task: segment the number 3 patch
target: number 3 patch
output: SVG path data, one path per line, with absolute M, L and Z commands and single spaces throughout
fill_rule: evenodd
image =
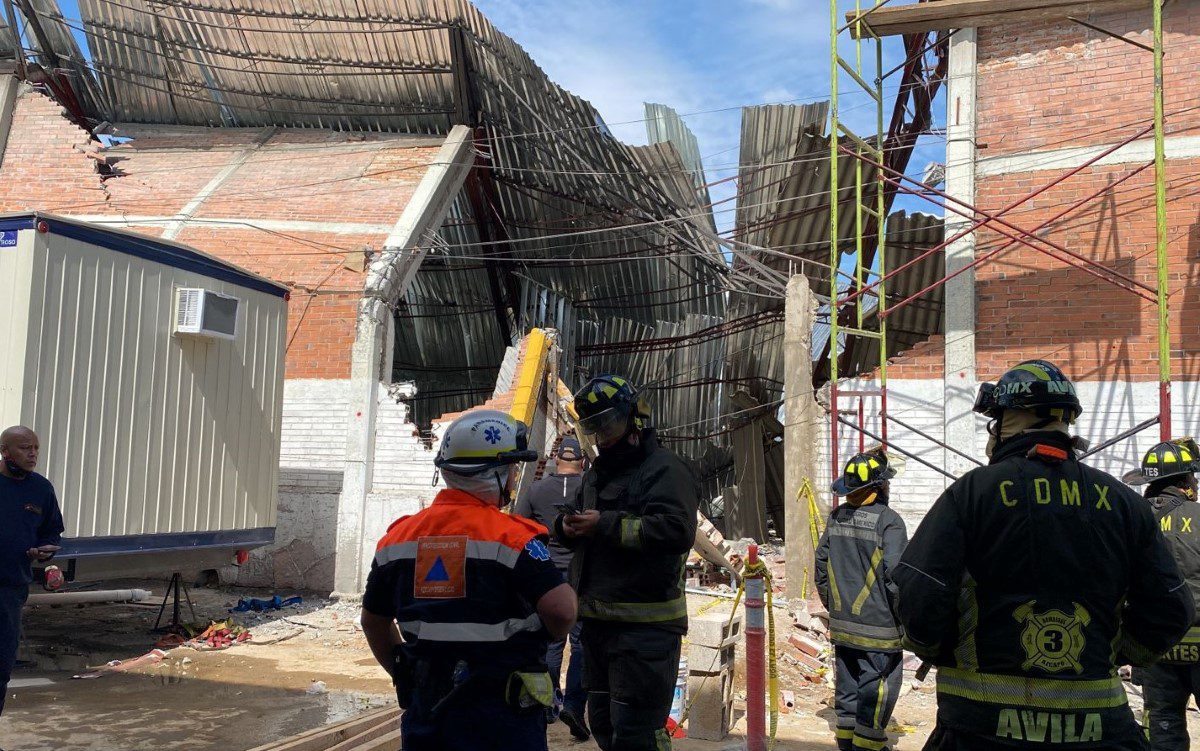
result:
M 468 536 L 448 536 L 446 537 L 427 537 L 419 538 L 414 571 L 413 594 L 415 598 L 441 599 L 460 598 L 465 597 L 465 571 Z

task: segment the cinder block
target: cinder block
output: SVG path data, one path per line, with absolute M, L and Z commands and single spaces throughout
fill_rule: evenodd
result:
M 694 644 L 717 648 L 723 647 L 733 643 L 742 637 L 743 622 L 741 613 L 735 614 L 731 623 L 727 614 L 711 613 L 691 618 L 689 624 L 688 639 L 690 644 Z
M 687 725 L 688 737 L 714 741 L 722 740 L 728 735 L 732 721 L 733 676 L 731 670 L 712 676 L 689 676 L 688 693 L 690 704 Z
M 733 669 L 735 662 L 735 655 L 736 645 L 732 644 L 722 647 L 710 647 L 702 644 L 688 643 L 687 654 L 689 673 L 695 675 L 709 675 Z

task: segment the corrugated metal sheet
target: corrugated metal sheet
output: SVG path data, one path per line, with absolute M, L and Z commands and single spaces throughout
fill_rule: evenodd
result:
M 762 264 L 783 271 L 806 274 L 819 299 L 829 299 L 830 223 L 830 138 L 824 131 L 827 104 L 802 106 L 778 105 L 743 110 L 742 155 L 737 237 L 763 250 L 746 252 Z M 762 402 L 780 397 L 783 377 L 782 324 L 773 324 L 730 341 L 730 377 L 752 384 L 750 389 Z M 942 219 L 900 212 L 889 217 L 886 227 L 887 269 L 894 269 L 942 240 Z M 889 318 L 888 356 L 895 355 L 942 330 L 940 287 Z M 843 258 L 855 252 L 855 189 L 861 162 L 845 154 L 838 161 L 840 229 L 838 247 Z M 942 275 L 944 254 L 938 253 L 887 282 L 888 299 L 896 302 L 920 291 Z M 841 364 L 839 375 L 848 377 L 872 370 L 878 363 L 878 341 L 859 337 L 850 360 Z M 814 357 L 820 359 L 829 338 L 828 306 L 820 308 L 813 338 Z M 764 303 L 754 297 L 731 295 L 730 317 L 780 303 Z M 863 296 L 867 328 L 875 328 L 874 315 L 877 301 L 870 294 Z M 861 183 L 871 186 L 875 177 L 874 168 L 861 166 Z M 838 282 L 840 298 L 852 288 L 852 279 L 844 274 Z M 813 372 L 817 381 L 828 377 L 827 363 L 818 362 Z M 875 193 L 869 186 L 861 199 L 873 209 Z M 868 236 L 863 249 L 869 253 L 874 244 Z M 845 336 L 840 336 L 839 351 L 846 346 Z
M 742 108 L 738 206 L 736 216 L 737 238 L 752 245 L 765 246 L 768 240 L 767 225 L 779 215 L 776 202 L 783 197 L 785 185 L 797 170 L 812 164 L 807 151 L 801 152 L 804 134 L 824 135 L 827 127 L 829 102 L 805 105 L 769 105 Z
M 663 104 L 645 103 L 645 122 L 649 144 L 669 143 L 675 147 L 687 175 L 691 177 L 695 187 L 697 199 L 700 206 L 708 208 L 709 229 L 716 231 L 715 219 L 711 210 L 711 199 L 704 172 L 701 154 L 696 137 L 674 108 Z
M 31 13 L 27 13 L 16 4 L 12 5 L 14 12 L 24 25 L 29 48 L 26 52 L 26 59 L 30 62 L 40 64 L 45 68 L 65 73 L 84 108 L 95 111 L 99 108 L 100 94 L 97 81 L 89 68 L 70 27 L 61 12 L 56 0 L 27 0 Z M 0 60 L 16 60 L 16 55 L 6 13 L 0 11 Z M 43 50 L 39 37 L 29 28 L 28 16 L 39 23 L 49 43 L 49 50 Z M 60 60 L 53 66 L 48 58 L 46 52 L 53 52 Z
M 32 425 L 43 439 L 43 463 L 60 496 L 69 538 L 247 529 L 275 526 L 286 309 L 282 298 L 62 236 L 23 230 L 20 235 L 36 235 L 36 243 L 23 242 L 15 255 L 19 273 L 0 276 L 4 300 L 21 297 L 12 284 L 27 284 L 30 301 L 19 414 L 7 398 L 2 422 Z M 201 287 L 240 298 L 239 333 L 235 340 L 205 340 L 173 336 L 175 288 Z M 15 261 L 11 252 L 4 254 L 7 273 Z
M 943 330 L 943 309 L 944 287 L 940 285 L 887 317 L 887 351 L 889 357 L 896 356 Z M 889 216 L 887 226 L 887 269 L 898 269 L 942 241 L 944 233 L 943 219 L 925 214 L 898 212 Z M 944 253 L 938 252 L 919 262 L 887 281 L 885 293 L 890 303 L 897 303 L 926 288 L 945 275 Z M 839 372 L 847 377 L 868 373 L 879 366 L 879 340 L 860 337 L 849 358 L 839 363 Z M 868 304 L 870 315 L 866 318 L 868 329 L 878 329 L 878 298 L 869 294 L 872 299 Z M 827 378 L 827 365 L 817 364 L 823 368 Z

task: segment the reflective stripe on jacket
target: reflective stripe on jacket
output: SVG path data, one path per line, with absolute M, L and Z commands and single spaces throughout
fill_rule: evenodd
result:
M 397 621 L 411 657 L 454 663 L 462 659 L 474 673 L 504 675 L 513 670 L 543 665 L 548 636 L 535 609 L 542 595 L 561 584 L 563 578 L 551 561 L 544 527 L 523 518 L 509 515 L 459 490 L 442 490 L 428 509 L 394 522 L 378 545 L 363 601 L 365 610 Z
M 970 471 L 950 486 L 930 510 L 913 537 L 893 577 L 899 589 L 898 610 L 905 633 L 905 645 L 938 666 L 939 724 L 1018 745 L 1036 742 L 1099 748 L 1124 742 L 1140 733 L 1115 670 L 1119 664 L 1149 665 L 1177 642 L 1193 620 L 1193 602 L 1167 549 L 1149 504 L 1113 477 L 1076 461 L 1068 435 L 1046 431 L 1024 434 L 1001 443 L 988 466 Z
M 895 591 L 889 576 L 898 564 L 907 542 L 905 525 L 899 515 L 886 505 L 886 501 L 858 507 L 846 503 L 833 511 L 817 549 L 815 582 L 819 596 L 829 612 L 831 642 L 870 651 L 899 651 L 901 647 L 901 631 L 894 613 Z
M 560 516 L 555 522 L 555 536 L 575 553 L 571 567 L 571 582 L 579 594 L 579 618 L 653 625 L 679 633 L 687 632 L 687 606 L 684 588 L 684 564 L 696 538 L 698 487 L 692 471 L 672 452 L 659 446 L 652 430 L 643 431 L 639 445 L 618 456 L 602 454 L 584 476 L 580 492 L 580 507 L 601 511 L 595 535 L 578 540 L 563 536 Z

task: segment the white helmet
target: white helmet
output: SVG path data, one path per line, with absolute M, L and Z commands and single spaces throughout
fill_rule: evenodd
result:
M 443 471 L 466 476 L 473 476 L 520 462 L 533 462 L 538 460 L 538 452 L 528 449 L 528 432 L 526 426 L 506 412 L 488 409 L 470 411 L 459 417 L 450 425 L 442 439 L 438 454 L 434 461 L 436 467 Z

